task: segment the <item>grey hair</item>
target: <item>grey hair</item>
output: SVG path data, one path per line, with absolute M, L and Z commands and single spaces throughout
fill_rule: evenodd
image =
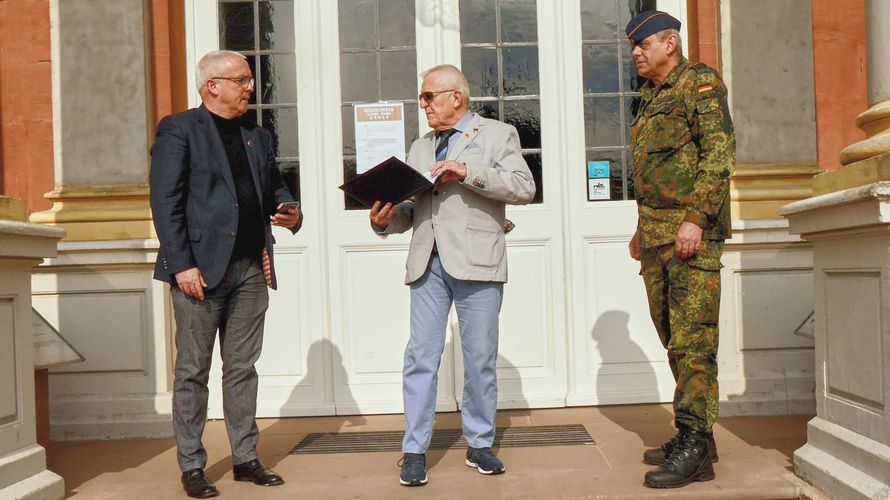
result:
M 233 58 L 239 58 L 246 61 L 246 56 L 238 52 L 226 50 L 216 50 L 205 54 L 198 62 L 196 66 L 196 85 L 199 93 L 203 91 L 207 81 L 225 70 L 227 65 L 227 60 Z
M 428 69 L 420 73 L 421 78 L 424 79 L 433 74 L 437 74 L 441 73 L 442 82 L 452 89 L 462 93 L 463 99 L 464 109 L 468 109 L 470 104 L 470 95 L 469 86 L 466 78 L 460 69 L 453 65 L 449 64 L 441 64 Z
M 677 41 L 677 52 L 681 57 L 683 54 L 683 48 L 682 37 L 679 31 L 675 29 L 667 29 L 659 32 L 658 37 L 659 41 L 664 41 L 670 36 L 675 36 Z

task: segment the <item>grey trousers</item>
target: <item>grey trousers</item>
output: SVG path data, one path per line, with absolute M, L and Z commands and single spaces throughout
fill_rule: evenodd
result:
M 499 317 L 503 296 L 503 283 L 461 280 L 449 276 L 442 266 L 437 253 L 433 253 L 426 273 L 410 286 L 410 339 L 404 355 L 403 382 L 403 394 L 406 428 L 402 449 L 405 453 L 425 453 L 431 441 L 435 412 L 438 371 L 444 348 L 448 314 L 453 301 L 457 312 L 464 366 L 464 384 L 461 411 L 462 428 L 467 445 L 474 448 L 491 447 L 495 436 L 495 420 L 497 405 L 496 365 L 498 349 Z
M 206 467 L 207 455 L 201 439 L 207 418 L 208 389 L 207 385 L 214 342 L 219 331 L 222 362 L 222 388 L 224 417 L 231 448 L 233 465 L 244 463 L 257 458 L 256 449 L 259 433 L 255 420 L 258 376 L 254 366 L 261 352 L 265 313 L 268 307 L 268 292 L 259 261 L 250 258 L 232 261 L 219 285 L 205 292 L 205 300 L 201 301 L 185 294 L 174 285 L 172 289 L 173 305 L 177 329 L 176 336 L 177 350 L 173 398 L 173 428 L 177 445 L 179 467 L 183 471 Z

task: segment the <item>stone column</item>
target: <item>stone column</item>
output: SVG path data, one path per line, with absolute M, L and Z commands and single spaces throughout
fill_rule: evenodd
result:
M 59 226 L 67 230 L 67 241 L 149 239 L 154 236 L 148 200 L 148 175 L 151 122 L 149 86 L 149 52 L 148 7 L 145 0 L 123 0 L 101 3 L 101 8 L 92 0 L 50 0 L 55 182 L 55 190 L 45 196 L 54 204 L 50 210 L 32 214 L 31 221 Z
M 857 124 L 867 135 L 865 140 L 847 147 L 841 154 L 841 163 L 846 165 L 868 159 L 890 151 L 890 57 L 890 2 L 882 0 L 866 0 L 868 99 L 869 108 L 857 118 Z
M 834 498 L 853 499 L 890 499 L 890 345 L 890 251 L 890 182 L 877 182 L 792 203 L 782 209 L 783 215 L 789 219 L 791 232 L 800 235 L 812 244 L 814 259 L 814 290 L 816 370 L 816 416 L 808 423 L 807 444 L 795 452 L 794 461 L 796 473 Z
M 153 229 L 148 196 L 149 148 L 154 138 L 153 60 L 169 56 L 162 40 L 151 40 L 152 6 L 182 4 L 160 0 L 49 0 L 53 109 L 54 190 L 45 196 L 54 204 L 50 210 L 31 214 L 31 221 L 59 227 L 67 231 L 56 258 L 46 260 L 32 276 L 35 308 L 81 350 L 86 362 L 49 370 L 50 435 L 53 440 L 169 436 L 171 432 L 169 380 L 172 362 L 167 287 L 151 278 L 158 245 Z M 157 84 L 160 94 L 170 89 Z
M 9 219 L 24 218 L 24 203 L 0 197 L 0 498 L 31 499 L 52 499 L 64 497 L 64 484 L 62 478 L 46 469 L 45 450 L 36 443 L 36 418 L 35 414 L 31 295 L 30 281 L 32 268 L 40 263 L 44 257 L 56 256 L 58 242 L 64 235 L 64 231 Z
M 817 415 L 808 424 L 807 444 L 794 453 L 795 473 L 835 498 L 854 499 L 890 499 L 890 316 L 890 210 L 890 59 L 890 1 L 866 0 L 869 109 L 857 117 L 857 125 L 866 132 L 866 139 L 847 148 L 841 154 L 842 168 L 814 177 L 814 197 L 788 204 L 780 211 L 789 221 L 791 234 L 799 234 L 813 246 Z

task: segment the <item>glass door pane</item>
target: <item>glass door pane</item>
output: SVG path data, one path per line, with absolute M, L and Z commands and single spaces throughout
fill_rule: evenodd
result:
M 585 156 L 591 171 L 608 172 L 608 177 L 589 177 L 596 174 L 589 173 L 588 186 L 598 185 L 601 189 L 608 183 L 608 197 L 590 192 L 594 187 L 588 187 L 588 200 L 626 200 L 634 198 L 632 160 L 629 148 L 629 129 L 638 96 L 639 82 L 632 59 L 630 46 L 625 36 L 624 28 L 629 20 L 642 11 L 655 8 L 655 1 L 595 0 L 581 0 L 582 54 L 583 88 L 585 124 Z
M 236 51 L 244 54 L 255 77 L 255 92 L 250 100 L 247 116 L 271 132 L 276 161 L 286 183 L 295 199 L 301 200 L 298 137 L 296 64 L 293 0 L 259 0 L 245 1 L 219 0 L 219 45 L 221 49 Z
M 522 151 L 535 180 L 537 190 L 533 203 L 543 202 L 538 55 L 536 0 L 460 0 L 461 66 L 469 84 L 471 99 L 471 110 L 485 117 L 499 120 L 515 126 L 519 134 Z
M 378 101 L 399 102 L 404 103 L 405 135 L 406 145 L 410 145 L 419 135 L 417 103 L 417 81 L 415 19 L 415 0 L 339 0 L 339 23 L 342 131 L 343 137 L 343 182 L 347 181 L 356 176 L 355 131 L 353 105 Z M 344 203 L 347 210 L 366 209 L 359 202 L 344 194 Z

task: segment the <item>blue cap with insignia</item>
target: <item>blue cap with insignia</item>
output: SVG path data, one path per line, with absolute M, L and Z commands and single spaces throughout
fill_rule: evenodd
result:
M 666 29 L 672 29 L 679 30 L 681 26 L 681 22 L 672 16 L 664 12 L 656 10 L 649 10 L 643 12 L 631 19 L 626 28 L 627 38 L 636 44 L 640 43 L 651 35 Z

